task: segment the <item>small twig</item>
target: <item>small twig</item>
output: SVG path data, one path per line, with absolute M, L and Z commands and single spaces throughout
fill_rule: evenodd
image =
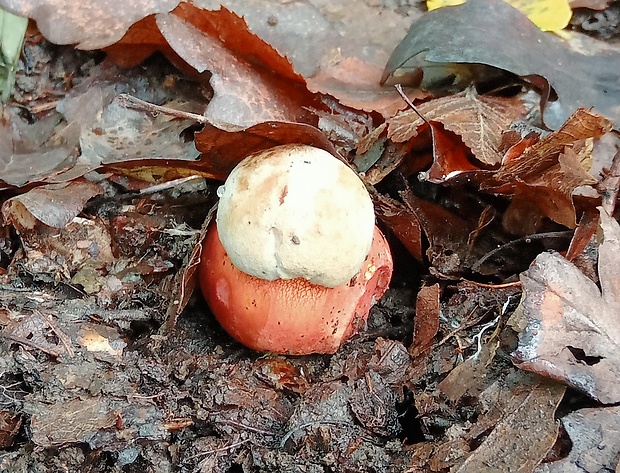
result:
M 168 420 L 165 424 L 166 429 L 170 432 L 178 431 L 194 425 L 194 421 L 190 418 L 173 418 L 175 419 Z
M 34 115 L 50 110 L 54 109 L 58 106 L 59 100 L 54 100 L 52 101 L 33 106 L 28 109 L 30 113 Z
M 464 319 L 464 323 L 448 334 L 439 341 L 434 347 L 438 347 L 444 344 L 448 340 L 453 337 L 457 335 L 461 332 L 475 325 L 481 321 L 488 313 L 487 311 L 479 317 L 473 320 L 469 319 L 475 314 L 476 310 L 480 308 L 480 304 L 475 304 Z M 471 320 L 468 323 L 467 320 Z
M 121 94 L 117 96 L 117 100 L 122 105 L 128 108 L 145 111 L 156 115 L 160 113 L 177 118 L 194 120 L 198 123 L 203 124 L 209 123 L 207 118 L 202 115 L 194 114 L 194 113 L 177 110 L 167 107 L 152 104 L 127 94 Z
M 384 361 L 394 350 L 397 344 L 397 342 L 393 340 L 388 350 L 386 350 L 377 363 L 378 366 L 382 365 Z
M 213 454 L 221 452 L 230 450 L 244 444 L 249 442 L 251 439 L 244 439 L 222 447 L 203 452 L 198 453 L 194 455 L 187 457 L 186 460 L 191 460 L 196 458 Z
M 491 284 L 478 282 L 461 278 L 461 281 L 465 282 L 472 285 L 484 288 L 495 289 L 503 289 L 511 287 L 516 287 L 521 286 L 521 281 L 516 281 L 499 284 Z
M 75 353 L 71 345 L 71 341 L 68 336 L 58 329 L 47 316 L 38 310 L 33 310 L 33 314 L 35 314 L 42 318 L 47 324 L 54 334 L 58 337 L 65 349 L 69 357 L 74 357 Z
M 573 234 L 573 230 L 568 231 L 548 232 L 536 234 L 528 235 L 509 242 L 494 249 L 486 254 L 471 266 L 473 271 L 478 271 L 485 262 L 496 254 L 520 243 L 530 243 L 535 240 L 540 240 L 550 238 L 570 238 Z
M 162 392 L 152 395 L 148 395 L 132 394 L 127 397 L 131 399 L 148 400 L 156 399 L 158 398 L 166 395 L 166 393 L 162 391 Z
M 430 125 L 429 121 L 421 114 L 417 108 L 407 96 L 404 92 L 401 84 L 395 84 L 395 88 L 401 97 L 408 106 L 426 123 Z
M 347 421 L 325 420 L 319 420 L 302 424 L 287 432 L 282 438 L 280 442 L 280 448 L 283 449 L 290 438 L 294 434 L 309 427 L 320 425 L 326 425 L 345 426 L 354 429 L 359 427 Z M 364 439 L 371 441 L 373 440 L 369 438 Z
M 219 420 L 217 419 L 213 422 L 217 423 L 229 425 L 245 430 L 251 431 L 257 433 L 273 436 L 277 435 L 273 432 L 246 425 L 235 421 L 229 420 Z
M 138 195 L 148 195 L 157 193 L 166 190 L 173 189 L 177 187 L 193 181 L 200 181 L 205 179 L 202 176 L 194 175 L 190 176 L 176 179 L 159 184 L 152 185 L 137 192 Z
M 4 333 L 0 333 L 0 337 L 4 338 L 19 344 L 31 347 L 49 355 L 55 358 L 60 358 L 61 354 L 53 350 L 46 348 L 30 340 Z

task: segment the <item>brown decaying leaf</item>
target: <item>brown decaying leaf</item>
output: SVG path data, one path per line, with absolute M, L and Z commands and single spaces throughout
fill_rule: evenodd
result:
M 289 59 L 280 54 L 275 48 L 251 31 L 243 17 L 223 7 L 211 11 L 197 7 L 190 3 L 183 2 L 173 11 L 174 15 L 189 23 L 206 35 L 215 38 L 229 51 L 236 56 L 243 59 L 259 68 L 270 71 L 291 81 L 303 83 L 303 78 L 295 72 Z M 213 64 L 220 70 L 225 69 L 224 65 Z
M 58 280 L 68 280 L 75 277 L 81 280 L 74 283 L 91 287 L 96 293 L 105 283 L 106 277 L 101 269 L 115 261 L 112 249 L 111 237 L 105 224 L 99 219 L 88 220 L 78 217 L 61 229 L 36 224 L 30 229 L 20 231 L 21 242 L 25 252 L 24 269 L 35 274 L 51 276 Z M 89 279 L 87 285 L 85 279 Z
M 570 473 L 618 471 L 620 451 L 620 407 L 614 407 L 581 409 L 571 413 L 561 419 L 562 424 L 572 441 L 572 447 L 568 456 L 554 462 L 542 464 L 535 469 L 533 473 Z
M 620 225 L 602 210 L 600 215 L 603 240 L 599 248 L 599 273 L 601 290 L 573 265 L 556 253 L 544 253 L 538 256 L 528 271 L 521 276 L 524 292 L 522 303 L 528 324 L 519 337 L 519 345 L 513 356 L 519 367 L 559 380 L 604 403 L 620 403 L 620 387 L 617 382 L 620 376 L 620 326 L 617 321 L 620 315 Z
M 31 18 L 37 22 L 37 26 L 49 41 L 59 44 L 75 44 L 82 49 L 99 49 L 115 43 L 126 33 L 130 26 L 149 15 L 172 11 L 178 4 L 180 0 L 138 0 L 129 2 L 114 0 L 89 0 L 78 2 L 67 0 L 56 0 L 52 2 L 47 0 L 0 0 L 0 6 L 20 16 Z
M 256 375 L 258 378 L 274 387 L 277 390 L 293 392 L 297 394 L 303 394 L 309 387 L 309 383 L 302 371 L 285 359 L 264 360 L 258 367 Z
M 524 109 L 523 103 L 515 99 L 477 95 L 473 89 L 468 89 L 462 93 L 433 100 L 420 104 L 417 108 L 420 113 L 426 120 L 442 123 L 445 129 L 459 136 L 473 154 L 475 159 L 484 167 L 495 167 L 502 161 L 502 155 L 499 150 L 502 140 L 502 134 L 512 121 L 522 116 Z M 388 137 L 397 142 L 407 141 L 418 134 L 418 128 L 424 125 L 424 121 L 413 111 L 405 111 L 387 120 L 388 126 Z
M 243 19 L 225 8 L 213 11 L 200 9 L 189 3 L 181 3 L 173 12 L 156 15 L 156 25 L 148 19 L 136 24 L 118 44 L 108 48 L 108 52 L 117 64 L 134 65 L 155 49 L 161 51 L 178 67 L 189 75 L 210 85 L 214 93 L 205 113 L 206 118 L 214 125 L 229 131 L 235 131 L 266 121 L 289 121 L 316 122 L 315 116 L 304 107 L 324 108 L 318 96 L 308 91 L 302 77 L 295 73 L 289 61 L 268 44 L 251 32 Z
M 118 362 L 122 362 L 124 349 L 127 347 L 127 343 L 123 341 L 122 337 L 116 328 L 107 326 L 102 324 L 85 324 L 80 328 L 76 341 L 82 348 L 89 352 L 96 353 L 98 358 L 112 363 Z
M 56 142 L 52 144 L 55 129 L 61 117 L 52 115 L 46 120 L 41 120 L 34 124 L 28 124 L 20 117 L 15 108 L 7 107 L 4 112 L 6 122 L 0 125 L 0 184 L 2 188 L 17 186 L 21 186 L 34 181 L 40 181 L 63 170 L 72 164 L 71 156 L 73 142 L 68 144 L 64 142 L 60 145 Z
M 385 127 L 385 123 L 377 128 L 378 133 L 373 132 L 362 139 L 361 144 L 366 151 L 359 151 L 354 161 L 359 170 L 364 171 L 364 182 L 370 185 L 374 185 L 380 182 L 389 174 L 396 169 L 404 176 L 408 176 L 429 168 L 433 161 L 432 151 L 428 141 L 431 140 L 429 132 L 425 138 L 420 140 L 412 140 L 406 143 L 396 143 L 385 139 L 380 130 Z
M 414 323 L 413 341 L 409 351 L 412 356 L 416 357 L 428 349 L 439 328 L 440 306 L 440 296 L 441 292 L 439 284 L 435 284 L 430 286 L 423 286 L 420 290 L 417 296 Z
M 163 423 L 163 415 L 155 405 L 145 402 L 141 405 L 133 401 L 116 400 L 102 397 L 87 397 L 83 399 L 73 399 L 48 405 L 37 403 L 35 412 L 31 420 L 32 441 L 39 447 L 57 447 L 67 443 L 84 442 L 95 448 L 121 440 L 137 439 L 164 440 L 168 434 Z M 115 428 L 119 414 L 124 421 L 122 429 Z
M 411 190 L 399 192 L 406 206 L 416 218 L 429 241 L 429 247 L 426 252 L 431 264 L 440 272 L 447 275 L 460 274 L 468 268 L 475 258 L 470 252 L 467 240 L 474 227 L 472 223 L 440 206 L 415 196 Z
M 456 473 L 475 473 L 532 472 L 552 447 L 557 437 L 558 427 L 554 417 L 556 409 L 564 394 L 565 388 L 557 383 L 518 374 L 500 381 L 481 394 L 481 401 L 486 408 L 486 414 L 478 420 L 473 431 L 487 423 L 485 417 L 493 418 L 493 429 L 478 448 L 457 468 L 450 470 Z
M 194 121 L 188 118 L 182 119 L 162 113 L 155 116 L 125 107 L 121 100 L 117 98 L 104 108 L 91 128 L 83 129 L 80 136 L 80 146 L 82 154 L 80 160 L 88 163 L 94 168 L 100 164 L 108 164 L 136 159 L 158 159 L 195 160 L 199 154 L 195 147 L 193 142 L 184 142 L 182 135 L 183 131 L 193 125 Z M 191 107 L 191 104 L 171 100 L 166 107 L 181 111 Z
M 468 174 L 475 174 L 479 172 L 480 168 L 472 163 L 469 158 L 469 152 L 460 137 L 455 134 L 445 130 L 442 124 L 438 122 L 428 122 L 431 134 L 433 150 L 433 161 L 429 170 L 420 174 L 420 179 L 439 184 L 458 179 L 466 178 Z
M 505 182 L 510 183 L 518 179 L 525 181 L 538 178 L 545 170 L 557 163 L 560 155 L 564 152 L 565 148 L 575 146 L 577 142 L 591 138 L 598 138 L 611 130 L 613 125 L 608 119 L 585 109 L 581 108 L 574 112 L 558 130 L 552 133 L 526 149 L 512 159 L 506 160 L 492 178 L 501 183 Z M 510 155 L 510 150 L 505 154 Z
M 422 231 L 418 220 L 415 214 L 402 203 L 381 194 L 371 188 L 371 194 L 377 215 L 390 229 L 403 244 L 412 255 L 419 261 L 423 261 L 422 236 Z
M 250 32 L 242 19 L 225 9 L 213 12 L 199 9 L 184 3 L 174 13 L 157 15 L 157 24 L 165 39 L 176 54 L 200 74 L 206 71 L 212 72 L 209 82 L 215 93 L 204 114 L 210 123 L 228 131 L 235 131 L 268 121 L 282 121 L 305 122 L 312 121 L 312 115 L 302 105 L 322 108 L 320 101 L 306 88 L 302 78 L 295 74 L 289 62 L 263 41 Z
M 497 344 L 491 340 L 482 346 L 480 352 L 464 361 L 453 368 L 448 374 L 438 385 L 439 391 L 452 403 L 457 403 L 465 397 L 472 398 L 479 398 L 482 393 L 495 381 L 495 377 L 492 372 L 493 366 L 493 361 L 497 352 Z
M 376 111 L 386 117 L 390 117 L 406 106 L 399 95 L 390 87 L 383 87 L 379 84 L 382 72 L 382 68 L 356 57 L 347 57 L 334 64 L 323 68 L 314 75 L 306 79 L 310 91 L 326 93 L 336 97 L 344 105 L 369 112 Z M 428 94 L 420 90 L 409 89 L 406 93 L 410 100 L 426 98 Z
M 395 50 L 386 66 L 385 77 L 393 75 L 396 81 L 402 72 L 420 76 L 424 72 L 423 86 L 437 84 L 452 85 L 456 68 L 457 73 L 478 80 L 489 80 L 488 73 L 499 69 L 526 78 L 544 78 L 557 93 L 560 100 L 548 103 L 545 112 L 545 123 L 555 130 L 579 107 L 592 107 L 616 121 L 620 115 L 620 109 L 617 105 L 620 94 L 617 66 L 620 56 L 617 50 L 591 52 L 585 54 L 572 50 L 559 38 L 542 32 L 521 12 L 501 0 L 470 0 L 464 4 L 450 8 L 431 11 L 413 23 L 409 33 Z M 487 67 L 486 73 L 479 74 L 480 67 Z
M 558 431 L 558 425 L 554 418 L 555 411 L 564 394 L 565 386 L 513 368 L 499 374 L 493 361 L 498 346 L 493 343 L 487 343 L 478 354 L 454 368 L 438 386 L 451 405 L 458 405 L 466 399 L 471 403 L 474 399 L 480 407 L 480 413 L 475 422 L 464 425 L 453 424 L 445 441 L 436 446 L 428 462 L 432 471 L 452 471 L 462 473 L 481 473 L 532 472 L 555 443 Z M 482 440 L 481 444 L 472 451 L 470 450 Z
M 54 228 L 63 228 L 71 222 L 82 210 L 87 201 L 94 197 L 103 193 L 103 188 L 99 185 L 80 178 L 68 183 L 47 185 L 35 188 L 26 193 L 9 199 L 2 204 L 2 214 L 5 222 L 9 222 L 17 228 L 23 230 L 33 228 L 37 221 Z
M 10 411 L 2 410 L 0 413 L 0 448 L 6 449 L 12 446 L 22 424 L 22 418 L 21 414 L 16 414 Z
M 353 388 L 349 402 L 351 408 L 360 424 L 366 429 L 376 434 L 388 437 L 398 434 L 400 430 L 397 418 L 395 407 L 397 398 L 395 394 L 379 373 L 370 370 L 353 383 Z
M 487 175 L 481 176 L 481 189 L 491 193 L 514 195 L 511 204 L 504 216 L 504 223 L 507 230 L 514 234 L 526 234 L 535 232 L 540 221 L 532 211 L 536 209 L 539 216 L 545 216 L 569 228 L 575 228 L 577 218 L 573 194 L 579 186 L 591 186 L 597 182 L 586 170 L 584 163 L 590 159 L 590 148 L 583 145 L 585 140 L 598 138 L 609 131 L 612 125 L 608 120 L 585 109 L 578 109 L 560 129 L 535 142 L 529 136 L 515 144 L 507 151 L 500 169 L 493 176 Z M 533 142 L 530 146 L 523 146 L 524 142 L 529 144 Z M 518 217 L 524 215 L 525 219 Z
M 175 15 L 192 23 L 199 29 L 214 37 L 224 30 L 221 40 L 239 57 L 261 57 L 265 60 L 265 55 L 249 48 L 253 40 L 248 41 L 248 34 L 257 35 L 267 47 L 278 51 L 266 66 L 280 74 L 284 73 L 277 63 L 290 59 L 296 71 L 306 77 L 310 91 L 335 96 L 342 104 L 359 110 L 376 111 L 387 117 L 405 106 L 392 87 L 380 87 L 379 82 L 385 61 L 406 30 L 414 14 L 419 15 L 422 11 L 411 9 L 404 15 L 390 9 L 382 11 L 383 22 L 375 22 L 376 6 L 356 3 L 352 0 L 334 5 L 313 5 L 309 2 L 238 1 L 230 0 L 222 2 L 201 2 L 205 10 L 221 6 L 235 12 L 237 19 L 244 17 L 251 27 L 216 21 L 204 29 L 194 4 L 183 2 L 175 9 Z M 24 2 L 5 0 L 0 4 L 13 5 L 37 19 L 44 17 L 40 12 L 49 10 L 64 16 L 61 21 L 54 21 L 55 15 L 44 18 L 40 24 L 42 31 L 51 41 L 63 44 L 78 43 L 78 47 L 89 49 L 104 48 L 111 59 L 118 65 L 129 67 L 137 65 L 156 51 L 161 51 L 180 67 L 190 73 L 167 43 L 156 24 L 154 14 L 170 12 L 179 1 L 149 6 L 145 1 L 117 7 L 111 0 L 109 10 L 101 11 L 89 2 L 69 11 L 72 15 L 68 17 L 58 5 L 62 0 L 43 0 L 28 3 L 36 5 L 37 9 L 23 6 Z M 354 6 L 356 10 L 356 18 L 348 17 L 343 23 L 343 12 Z M 361 27 L 367 32 L 365 42 L 353 41 Z M 426 94 L 419 91 L 408 91 L 410 99 L 420 98 Z M 100 20 L 106 27 L 91 28 L 93 18 Z M 88 18 L 87 26 L 83 18 Z M 129 9 L 134 13 L 127 15 Z
M 165 326 L 167 331 L 173 330 L 179 316 L 185 308 L 198 284 L 198 276 L 197 269 L 201 260 L 202 244 L 216 210 L 218 206 L 214 205 L 209 211 L 203 223 L 195 245 L 191 253 L 187 256 L 187 260 L 181 269 L 175 274 L 173 282 L 172 292 L 167 309 Z
M 7 121 L 11 126 L 0 126 L 0 177 L 6 183 L 18 187 L 44 182 L 51 183 L 65 183 L 100 168 L 102 164 L 140 158 L 194 160 L 199 155 L 192 140 L 186 140 L 182 132 L 195 123 L 191 112 L 202 111 L 205 99 L 197 93 L 195 85 L 180 84 L 173 87 L 166 83 L 162 73 L 154 70 L 141 70 L 123 71 L 109 62 L 105 61 L 90 70 L 91 76 L 71 90 L 56 106 L 56 112 L 28 124 L 16 112 L 14 107 L 7 108 Z M 125 102 L 118 92 L 129 90 L 147 100 L 165 102 L 168 106 L 159 109 L 173 110 L 177 113 L 148 113 L 125 106 Z
M 575 189 L 581 186 L 592 185 L 597 182 L 584 168 L 575 152 L 569 148 L 565 153 L 559 156 L 558 163 L 546 169 L 541 175 L 526 182 L 516 179 L 507 185 L 512 188 L 509 192 L 513 194 L 513 198 L 504 215 L 504 228 L 513 234 L 533 234 L 539 229 L 530 225 L 536 221 L 536 210 L 541 215 L 546 217 L 569 228 L 574 228 L 576 224 L 576 211 L 572 196 Z M 533 211 L 526 214 L 531 223 L 513 216 L 519 212 L 519 207 Z
M 245 18 L 251 30 L 285 56 L 291 60 L 296 71 L 305 77 L 311 91 L 336 97 L 341 104 L 358 110 L 377 111 L 385 117 L 391 116 L 398 109 L 405 106 L 393 88 L 379 86 L 382 70 L 389 55 L 404 34 L 413 18 L 422 14 L 422 9 L 412 5 L 401 8 L 381 8 L 381 21 L 376 21 L 377 5 L 355 0 L 341 0 L 332 3 L 323 1 L 285 2 L 269 0 L 226 0 L 219 3 Z M 410 91 L 411 99 L 421 96 L 421 91 Z M 361 41 L 359 31 L 365 31 Z
M 577 257 L 582 254 L 588 244 L 596 233 L 598 228 L 599 214 L 597 210 L 592 208 L 586 210 L 580 219 L 578 226 L 576 228 L 565 256 L 567 260 L 572 261 Z
M 194 163 L 196 168 L 204 174 L 216 179 L 224 180 L 235 165 L 250 154 L 279 145 L 296 143 L 309 145 L 323 149 L 337 155 L 335 148 L 322 132 L 315 127 L 301 123 L 281 122 L 274 121 L 257 124 L 242 131 L 234 132 L 225 131 L 211 125 L 207 125 L 199 132 L 195 136 L 196 147 L 203 155 L 199 163 Z

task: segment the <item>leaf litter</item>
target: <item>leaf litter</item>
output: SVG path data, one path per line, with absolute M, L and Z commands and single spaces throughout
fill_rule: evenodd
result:
M 496 1 L 482 0 L 424 15 L 418 5 L 267 1 L 142 4 L 118 6 L 5 0 L 1 6 L 35 19 L 41 32 L 30 28 L 13 102 L 6 107 L 1 132 L 4 231 L 0 237 L 0 442 L 0 471 L 68 470 L 113 471 L 350 471 L 395 472 L 574 471 L 618 468 L 613 432 L 617 430 L 614 304 L 618 224 L 613 216 L 620 158 L 612 162 L 617 116 L 614 101 L 616 71 L 604 76 L 607 103 L 600 102 L 601 89 L 591 86 L 593 67 L 617 55 L 613 44 L 574 36 L 568 45 L 527 26 L 507 42 L 518 48 L 539 37 L 548 49 L 527 48 L 507 59 L 496 47 L 492 59 L 471 54 L 465 68 L 444 55 L 460 49 L 441 35 L 486 19 L 476 8 L 491 7 L 497 24 L 523 21 Z M 213 212 L 218 185 L 245 155 L 283 143 L 306 143 L 326 149 L 357 168 L 369 188 L 396 259 L 396 275 L 386 298 L 374 307 L 365 331 L 331 356 L 288 357 L 253 353 L 227 337 L 193 289 L 200 244 Z M 418 78 L 423 86 L 448 76 L 441 98 L 435 87 L 405 89 L 406 101 L 393 88 L 380 85 L 382 71 L 398 41 L 397 60 L 423 28 L 432 28 Z M 485 38 L 464 36 L 468 44 L 484 48 L 499 30 Z M 54 46 L 46 40 L 85 49 L 105 49 L 107 56 Z M 359 31 L 375 32 L 362 41 Z M 585 44 L 590 54 L 574 51 Z

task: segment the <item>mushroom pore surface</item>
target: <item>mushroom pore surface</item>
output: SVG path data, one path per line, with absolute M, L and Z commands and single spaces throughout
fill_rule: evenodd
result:
M 233 264 L 243 272 L 266 280 L 304 278 L 313 283 L 329 287 L 335 287 L 345 283 L 357 274 L 369 252 L 373 236 L 375 216 L 372 201 L 364 185 L 355 173 L 343 163 L 326 151 L 306 145 L 282 145 L 249 156 L 233 169 L 220 192 L 220 199 L 216 219 L 221 242 Z

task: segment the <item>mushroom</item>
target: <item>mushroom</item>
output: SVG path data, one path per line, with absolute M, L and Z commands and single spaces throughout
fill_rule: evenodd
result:
M 202 291 L 218 321 L 238 341 L 255 350 L 289 354 L 334 353 L 346 339 L 363 327 L 371 306 L 386 292 L 392 273 L 392 259 L 386 240 L 375 225 L 373 204 L 364 185 L 350 168 L 326 151 L 304 145 L 283 145 L 248 156 L 231 173 L 218 194 L 220 198 L 215 225 L 211 225 L 204 240 L 200 270 Z

